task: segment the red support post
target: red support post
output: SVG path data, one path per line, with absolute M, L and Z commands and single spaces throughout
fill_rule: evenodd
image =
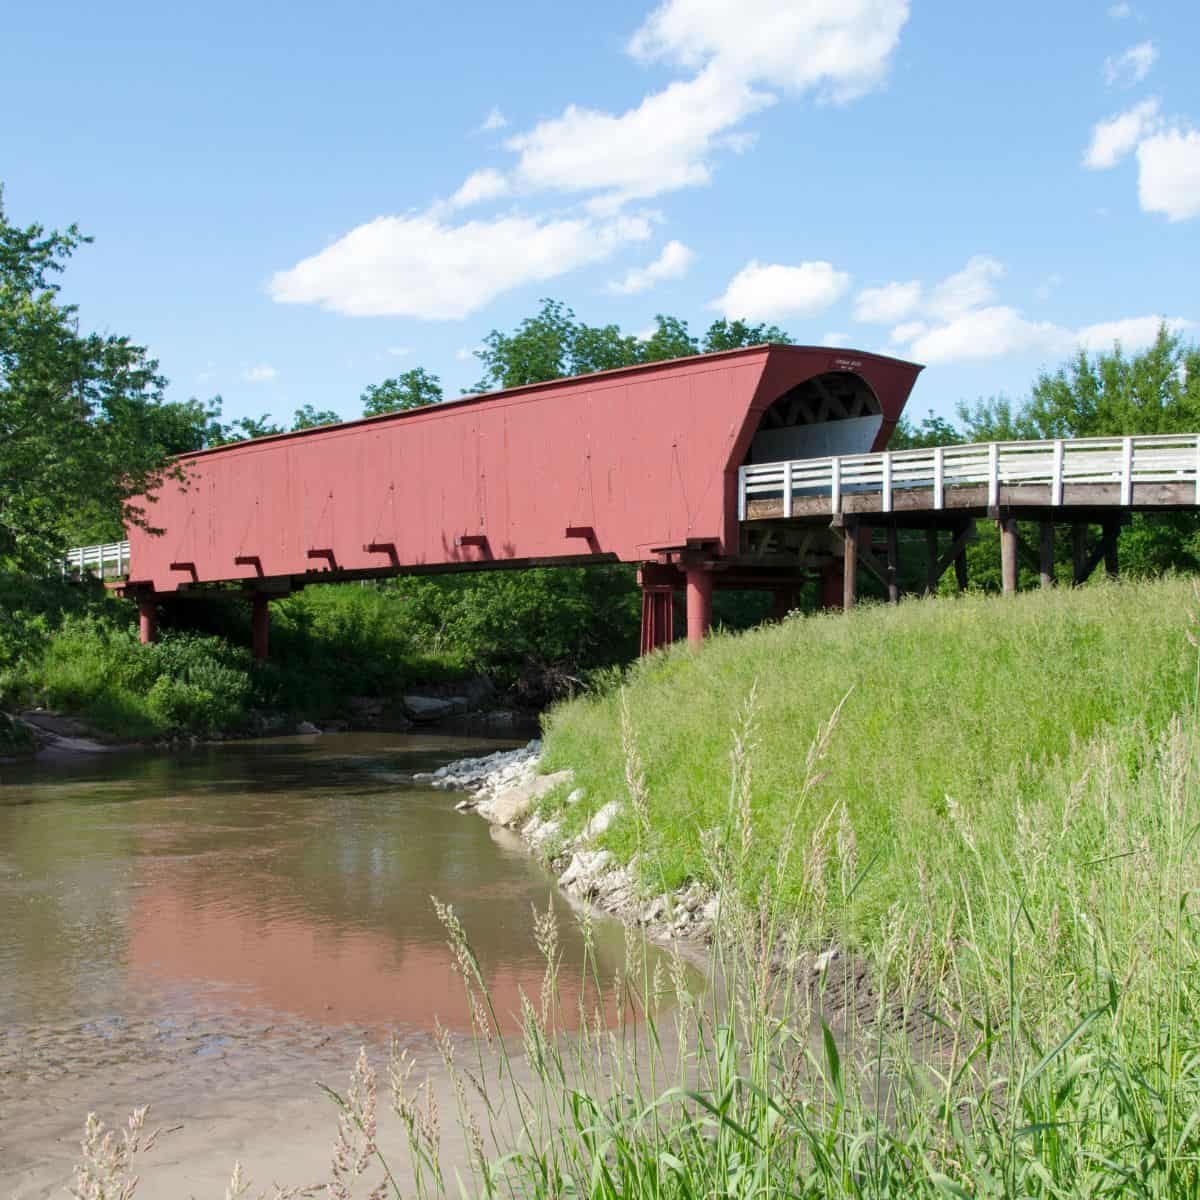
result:
M 697 646 L 702 643 L 711 626 L 712 598 L 713 579 L 711 571 L 703 567 L 694 566 L 686 568 L 687 633 L 689 644 Z
M 643 585 L 642 594 L 641 654 L 646 655 L 672 642 L 674 638 L 674 622 L 673 589 L 668 586 Z
M 157 606 L 153 595 L 143 594 L 138 597 L 139 617 L 139 642 L 144 645 L 150 644 L 158 640 L 158 617 Z
M 268 657 L 270 620 L 269 607 L 269 599 L 264 593 L 255 593 L 252 602 L 252 631 L 253 653 L 256 662 L 260 664 L 265 663 Z

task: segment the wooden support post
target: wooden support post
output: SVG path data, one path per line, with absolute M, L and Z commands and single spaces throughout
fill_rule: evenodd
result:
M 1044 590 L 1054 586 L 1054 550 L 1055 534 L 1053 522 L 1044 520 L 1040 524 L 1039 555 L 1039 569 L 1040 585 Z
M 260 665 L 267 661 L 269 650 L 269 630 L 270 626 L 269 599 L 264 593 L 256 592 L 252 599 L 252 633 L 253 655 L 256 663 Z
M 1105 562 L 1106 572 L 1110 578 L 1115 578 L 1118 571 L 1118 539 L 1122 520 L 1114 518 L 1103 522 L 1101 536 L 1096 546 L 1089 553 L 1087 545 L 1085 526 L 1075 526 L 1074 565 L 1074 582 L 1076 586 L 1086 582 L 1101 561 Z M 1084 530 L 1081 536 L 1079 530 Z
M 1001 548 L 1002 590 L 1004 594 L 1013 594 L 1017 591 L 1018 581 L 1018 534 L 1016 518 L 1002 517 L 997 522 L 1000 533 Z
M 141 644 L 146 645 L 158 641 L 158 617 L 157 606 L 153 595 L 141 594 L 138 599 L 139 619 L 139 640 Z
M 1088 535 L 1088 524 L 1076 522 L 1072 527 L 1072 547 L 1073 585 L 1078 586 L 1082 584 L 1090 573 L 1088 569 L 1088 549 L 1087 545 Z
M 966 590 L 969 584 L 969 575 L 967 557 L 965 547 L 962 552 L 955 557 L 954 562 L 957 589 L 960 593 Z
M 955 534 L 947 550 L 937 556 L 937 542 L 936 531 L 927 531 L 927 549 L 932 556 L 936 555 L 929 568 L 928 583 L 928 590 L 935 591 L 941 578 L 947 569 L 954 564 L 959 590 L 963 590 L 967 584 L 966 548 L 976 537 L 975 519 L 971 518 L 966 521 Z
M 1116 522 L 1107 522 L 1103 525 L 1102 532 L 1103 550 L 1106 575 L 1111 579 L 1116 579 L 1119 573 L 1118 544 L 1120 525 Z M 1127 443 L 1131 440 L 1125 439 Z
M 843 611 L 848 611 L 855 606 L 857 591 L 858 531 L 857 522 L 847 521 L 843 527 L 844 562 L 843 567 Z
M 709 631 L 711 624 L 712 586 L 712 572 L 702 566 L 687 567 L 686 577 L 687 633 L 689 645 L 700 646 Z
M 901 588 L 898 543 L 898 534 L 895 524 L 888 526 L 886 536 L 887 568 L 887 583 L 888 603 L 893 604 L 899 603 Z
M 939 569 L 939 556 L 938 547 L 939 535 L 936 527 L 932 527 L 926 530 L 927 570 L 926 578 L 925 595 L 931 595 L 936 592 L 941 573 Z

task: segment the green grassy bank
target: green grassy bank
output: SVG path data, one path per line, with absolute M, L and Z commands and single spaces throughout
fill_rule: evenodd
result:
M 589 799 L 561 813 L 570 832 L 608 799 L 622 798 L 621 814 L 604 839 L 619 857 L 637 856 L 650 888 L 703 879 L 722 896 L 717 956 L 737 998 L 711 1010 L 679 997 L 692 1051 L 631 1103 L 604 1100 L 605 1067 L 593 1068 L 583 1089 L 544 1073 L 573 1136 L 553 1142 L 551 1183 L 532 1190 L 556 1195 L 566 1178 L 588 1195 L 1019 1196 L 1200 1195 L 1200 731 L 1196 722 L 1198 598 L 1189 580 L 1166 579 L 1005 598 L 941 599 L 834 616 L 800 617 L 740 636 L 717 637 L 698 654 L 681 647 L 639 665 L 604 692 L 557 707 L 547 722 L 547 767 L 572 766 Z M 598 1184 L 588 1149 L 606 1144 L 613 1175 Z M 838 1032 L 809 1038 L 818 996 Z M 645 976 L 638 995 L 651 1020 L 662 981 Z M 842 950 L 816 974 L 811 951 L 833 944 Z
M 1137 774 L 1169 719 L 1193 700 L 1197 655 L 1185 639 L 1189 607 L 1196 607 L 1190 582 L 1177 579 L 998 597 L 974 596 L 863 608 L 850 615 L 795 616 L 780 624 L 738 635 L 713 637 L 698 655 L 683 645 L 637 665 L 606 688 L 554 708 L 546 721 L 546 769 L 572 766 L 589 802 L 562 812 L 571 832 L 604 802 L 627 797 L 624 707 L 649 794 L 649 827 L 641 829 L 633 806 L 625 804 L 603 842 L 622 859 L 642 850 L 648 882 L 676 886 L 690 879 L 714 882 L 705 831 L 727 831 L 731 819 L 729 774 L 733 729 L 749 712 L 750 798 L 758 834 L 747 855 L 741 882 L 751 896 L 773 869 L 779 847 L 792 823 L 797 846 L 810 851 L 816 831 L 854 840 L 856 861 L 873 863 L 838 925 L 868 935 L 890 904 L 909 894 L 914 881 L 941 868 L 971 871 L 974 857 L 960 834 L 969 827 L 974 841 L 1020 861 L 1030 813 L 1056 825 L 1091 823 L 1077 791 L 1100 741 L 1114 769 Z M 806 796 L 801 794 L 809 743 L 841 705 L 820 781 Z M 805 903 L 802 854 L 783 883 L 790 901 Z

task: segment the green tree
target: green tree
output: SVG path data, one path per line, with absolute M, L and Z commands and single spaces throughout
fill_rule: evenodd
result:
M 341 419 L 338 413 L 331 410 L 316 410 L 309 404 L 295 410 L 291 428 L 292 432 L 340 423 Z
M 917 423 L 912 422 L 907 415 L 903 415 L 897 424 L 888 443 L 888 448 L 894 450 L 927 448 L 964 442 L 965 438 L 948 419 L 934 415 L 931 411 Z
M 381 383 L 367 386 L 360 398 L 363 405 L 363 415 L 368 417 L 423 407 L 443 401 L 443 391 L 439 377 L 428 372 L 423 367 L 417 367 L 398 376 L 385 379 Z
M 729 321 L 725 319 L 719 319 L 711 324 L 704 337 L 703 350 L 707 353 L 769 343 L 782 344 L 792 344 L 793 340 L 790 335 L 776 325 L 762 323 L 753 325 L 741 320 Z
M 1071 361 L 1053 373 L 1042 373 L 1034 385 L 1026 416 L 1039 437 L 1119 436 L 1194 431 L 1200 429 L 1200 346 L 1184 344 L 1181 334 L 1171 333 L 1164 324 L 1160 326 L 1154 344 L 1129 358 L 1117 343 L 1112 350 L 1092 356 L 1081 350 Z
M 635 336 L 623 334 L 615 323 L 597 328 L 580 323 L 576 327 L 571 346 L 569 374 L 579 375 L 630 366 L 642 361 L 640 345 Z
M 1037 439 L 1041 436 L 1031 418 L 1027 404 L 1020 405 L 1014 410 L 1012 403 L 1006 397 L 994 397 L 986 399 L 980 399 L 971 404 L 961 400 L 955 408 L 962 431 L 961 440 L 970 443 Z
M 560 302 L 548 298 L 541 301 L 541 307 L 535 316 L 525 318 L 511 335 L 494 329 L 483 340 L 483 346 L 474 353 L 483 365 L 484 373 L 474 389 L 479 392 L 516 387 L 563 377 L 569 374 L 573 362 L 577 325 L 574 312 Z
M 134 499 L 162 478 L 172 448 L 195 437 L 198 414 L 187 406 L 165 404 L 157 362 L 127 337 L 80 332 L 77 308 L 62 301 L 57 279 L 74 253 L 89 241 L 74 225 L 59 233 L 35 224 L 23 228 L 9 222 L 0 203 L 0 562 L 41 570 L 50 556 L 76 538 L 115 536 L 124 520 L 146 525 L 150 517 Z
M 224 425 L 217 424 L 211 428 L 209 445 L 214 446 L 225 445 L 264 437 L 273 436 L 286 432 L 282 427 L 272 421 L 269 414 L 265 413 L 258 417 L 243 417 Z
M 640 360 L 644 362 L 653 362 L 691 356 L 699 353 L 699 342 L 690 332 L 686 321 L 662 314 L 657 314 L 655 318 L 655 331 L 640 345 Z

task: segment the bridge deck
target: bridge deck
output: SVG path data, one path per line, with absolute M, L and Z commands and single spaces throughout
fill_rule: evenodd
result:
M 743 523 L 764 520 L 825 521 L 843 515 L 886 517 L 885 523 L 902 523 L 906 514 L 925 527 L 936 514 L 1001 516 L 1011 508 L 1032 519 L 1070 519 L 1065 510 L 1182 510 L 1200 506 L 1200 435 L 1190 434 L 973 444 L 743 466 L 739 473 L 739 518 Z

